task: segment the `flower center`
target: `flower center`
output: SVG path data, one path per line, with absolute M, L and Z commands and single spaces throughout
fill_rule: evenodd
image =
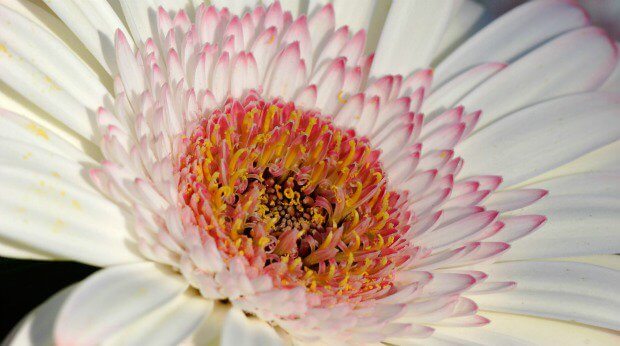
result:
M 353 130 L 338 128 L 327 118 L 317 113 L 296 108 L 295 104 L 276 101 L 268 102 L 249 96 L 243 103 L 231 100 L 223 107 L 196 123 L 183 143 L 182 155 L 179 159 L 179 192 L 185 205 L 191 209 L 194 223 L 208 236 L 214 239 L 218 249 L 225 259 L 242 258 L 248 276 L 269 275 L 275 286 L 284 288 L 302 286 L 322 299 L 324 303 L 332 303 L 355 296 L 359 300 L 386 294 L 393 289 L 392 272 L 409 258 L 398 252 L 409 243 L 401 237 L 407 230 L 406 222 L 410 215 L 401 206 L 406 198 L 389 189 L 379 158 L 380 152 L 373 149 L 366 138 L 357 137 Z

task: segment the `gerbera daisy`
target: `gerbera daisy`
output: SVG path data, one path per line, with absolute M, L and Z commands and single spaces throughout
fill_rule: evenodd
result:
M 17 344 L 204 344 L 215 341 L 227 345 L 254 344 L 442 344 L 611 343 L 618 340 L 620 301 L 617 293 L 619 238 L 620 105 L 617 44 L 602 30 L 590 25 L 587 13 L 572 1 L 535 1 L 522 5 L 471 35 L 483 20 L 483 9 L 471 1 L 324 1 L 270 3 L 213 1 L 212 6 L 186 1 L 50 1 L 44 6 L 13 0 L 0 5 L 0 79 L 3 83 L 0 105 L 1 179 L 0 255 L 20 258 L 67 259 L 104 267 L 89 278 L 58 293 L 26 317 L 8 341 Z

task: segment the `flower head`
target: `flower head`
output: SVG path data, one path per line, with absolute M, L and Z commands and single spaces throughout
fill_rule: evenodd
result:
M 367 53 L 366 30 L 354 32 L 346 26 L 335 28 L 336 14 L 332 4 L 316 8 L 310 16 L 294 16 L 277 2 L 237 12 L 203 4 L 189 12 L 162 7 L 148 13 L 156 23 L 148 36 L 141 30 L 129 38 L 124 27 L 115 28 L 114 94 L 101 97 L 94 120 L 97 130 L 91 137 L 99 142 L 103 159 L 88 171 L 90 180 L 107 199 L 100 198 L 121 211 L 128 225 L 126 256 L 159 264 L 146 270 L 169 279 L 161 290 L 179 291 L 201 301 L 227 301 L 237 310 L 271 324 L 292 342 L 399 343 L 435 335 L 440 340 L 444 328 L 486 326 L 490 319 L 478 313 L 478 304 L 515 288 L 517 278 L 492 274 L 497 266 L 488 266 L 510 250 L 510 244 L 538 229 L 547 219 L 544 211 L 521 211 L 547 196 L 546 186 L 518 186 L 527 179 L 569 161 L 564 153 L 523 172 L 511 172 L 491 164 L 519 143 L 494 138 L 518 128 L 534 114 L 567 108 L 581 96 L 504 116 L 521 108 L 508 102 L 486 102 L 507 77 L 519 82 L 519 70 L 502 63 L 485 63 L 462 72 L 457 60 L 478 62 L 473 50 L 456 50 L 440 68 L 439 88 L 433 86 L 434 69 L 406 65 L 429 52 L 407 50 L 390 60 L 390 33 L 380 39 L 378 57 Z M 105 325 L 91 333 L 79 334 L 75 326 L 85 292 L 105 280 L 95 276 L 64 304 L 55 333 L 59 343 L 89 343 L 107 338 Z M 597 37 L 592 49 L 599 49 L 612 64 L 582 78 L 589 88 L 601 85 L 617 62 L 617 45 L 600 37 L 601 31 L 586 28 L 560 37 L 553 48 L 564 50 L 568 41 Z M 600 94 L 584 96 L 597 111 L 594 122 L 614 121 L 617 98 Z M 575 152 L 618 140 L 618 130 L 608 129 L 600 141 L 585 140 Z M 399 24 L 410 4 L 394 2 L 385 26 Z M 560 5 L 542 0 L 521 11 Z M 133 4 L 123 4 L 123 9 L 134 21 L 146 14 L 132 14 Z M 532 53 L 547 62 L 548 47 Z M 137 267 L 120 265 L 119 270 L 137 274 Z M 564 9 L 578 16 L 583 13 L 572 4 Z M 517 167 L 521 157 L 510 157 L 508 167 Z M 527 92 L 530 103 L 546 100 Z M 544 134 L 531 133 L 545 145 Z M 539 94 L 562 96 L 542 89 Z M 123 314 L 118 321 L 133 323 Z

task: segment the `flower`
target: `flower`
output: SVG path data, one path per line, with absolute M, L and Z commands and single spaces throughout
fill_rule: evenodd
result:
M 105 267 L 85 281 L 59 293 L 25 319 L 12 341 L 38 344 L 51 337 L 59 344 L 205 343 L 221 334 L 222 344 L 255 343 L 470 343 L 495 344 L 567 340 L 612 341 L 618 326 L 616 294 L 618 238 L 613 229 L 618 213 L 618 162 L 612 157 L 620 142 L 620 97 L 612 92 L 617 86 L 618 46 L 601 30 L 590 26 L 585 11 L 567 1 L 536 1 L 524 5 L 485 27 L 454 50 L 450 49 L 475 25 L 481 10 L 473 3 L 395 1 L 390 4 L 374 54 L 368 54 L 386 3 L 362 2 L 354 8 L 345 1 L 321 6 L 311 3 L 307 15 L 285 11 L 277 1 L 266 7 L 231 3 L 232 9 L 203 5 L 181 9 L 167 2 L 158 8 L 142 2 L 120 2 L 129 32 L 108 2 L 49 2 L 59 20 L 32 4 L 11 3 L 0 7 L 3 22 L 0 79 L 15 92 L 1 104 L 27 115 L 2 110 L 3 169 L 3 213 L 12 216 L 1 221 L 2 254 L 30 258 L 65 258 Z

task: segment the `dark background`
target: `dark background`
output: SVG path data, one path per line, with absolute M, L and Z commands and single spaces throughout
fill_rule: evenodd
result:
M 19 260 L 0 257 L 0 342 L 19 321 L 29 312 L 61 289 L 86 277 L 98 269 L 98 268 L 74 262 Z

